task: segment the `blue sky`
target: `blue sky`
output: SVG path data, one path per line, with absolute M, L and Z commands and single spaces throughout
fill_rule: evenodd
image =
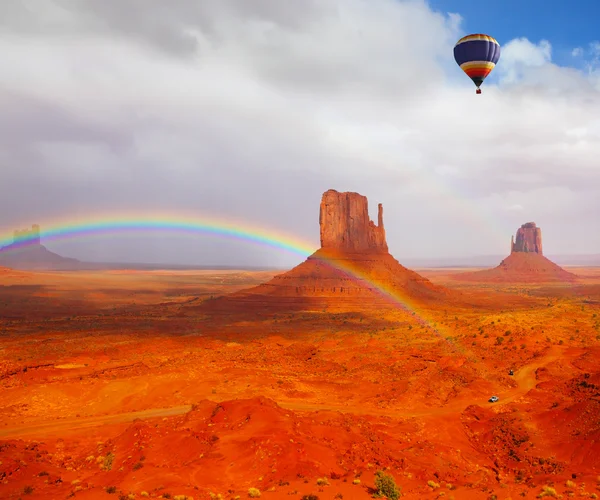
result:
M 514 38 L 526 37 L 535 44 L 544 39 L 552 44 L 552 61 L 558 64 L 580 67 L 584 61 L 580 58 L 574 58 L 571 54 L 574 48 L 581 47 L 587 51 L 589 44 L 600 39 L 600 0 L 501 0 L 494 2 L 485 0 L 428 0 L 429 5 L 434 9 L 443 12 L 459 13 L 463 19 L 463 29 L 468 33 L 485 33 L 496 38 L 502 46 Z

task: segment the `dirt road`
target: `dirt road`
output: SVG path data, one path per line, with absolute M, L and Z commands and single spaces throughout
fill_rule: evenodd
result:
M 475 404 L 491 406 L 500 406 L 505 405 L 524 395 L 536 385 L 535 370 L 562 357 L 562 349 L 557 346 L 552 346 L 546 354 L 535 361 L 515 372 L 514 377 L 518 387 L 497 395 L 501 398 L 495 403 L 487 403 L 487 395 L 481 400 L 462 400 L 437 408 L 427 408 L 415 411 L 405 411 L 393 409 L 379 409 L 355 407 L 336 405 L 281 401 L 277 403 L 283 408 L 298 411 L 330 411 L 346 413 L 404 418 L 421 417 L 460 413 L 469 406 Z M 37 436 L 41 437 L 51 433 L 71 431 L 111 424 L 118 424 L 131 422 L 137 419 L 146 419 L 166 417 L 184 414 L 191 410 L 191 405 L 184 405 L 175 407 L 154 409 L 111 415 L 59 420 L 8 428 L 0 429 L 0 439 L 27 437 Z

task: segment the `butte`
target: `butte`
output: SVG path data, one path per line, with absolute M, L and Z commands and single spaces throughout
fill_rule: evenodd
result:
M 533 222 L 524 223 L 517 231 L 516 240 L 511 236 L 511 253 L 496 268 L 480 271 L 457 274 L 452 277 L 457 280 L 472 281 L 507 282 L 533 283 L 552 282 L 573 282 L 577 280 L 577 276 L 565 270 L 544 256 L 542 252 L 542 240 L 541 229 Z
M 7 267 L 12 269 L 29 270 L 68 270 L 77 269 L 83 265 L 78 259 L 64 257 L 50 251 L 45 246 L 41 244 L 40 235 L 40 229 L 39 225 L 33 224 L 31 230 L 14 230 L 14 239 L 12 244 L 0 248 L 0 266 Z
M 376 308 L 392 308 L 409 309 L 416 305 L 447 301 L 452 294 L 448 289 L 434 284 L 419 274 L 404 267 L 389 253 L 383 221 L 383 206 L 378 204 L 378 225 L 369 219 L 367 198 L 357 193 L 328 190 L 322 196 L 319 219 L 321 247 L 301 264 L 263 284 L 203 303 L 202 309 L 209 310 L 245 311 L 278 310 L 318 310 L 324 307 L 349 311 Z

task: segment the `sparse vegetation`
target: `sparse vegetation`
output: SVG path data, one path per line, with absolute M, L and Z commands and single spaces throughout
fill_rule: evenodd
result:
M 321 478 L 318 478 L 317 480 L 317 484 L 318 486 L 322 486 L 329 485 L 330 484 L 327 478 L 325 477 Z
M 106 492 L 109 494 L 113 494 L 116 493 L 117 489 L 116 486 L 109 486 L 106 488 Z
M 542 491 L 538 496 L 538 498 L 547 497 L 551 497 L 555 498 L 559 496 L 558 495 L 556 491 L 553 487 L 549 486 L 544 486 L 542 487 Z
M 376 495 L 380 497 L 385 497 L 389 500 L 398 500 L 401 494 L 400 490 L 397 486 L 394 479 L 391 475 L 387 474 L 382 471 L 377 471 L 375 475 L 375 488 L 377 491 Z
M 251 487 L 253 488 L 249 488 L 248 492 L 248 496 L 251 498 L 258 498 L 261 496 L 261 492 L 257 488 Z
M 33 493 L 34 489 L 32 486 L 29 485 L 24 487 L 23 492 L 24 495 L 29 495 Z
M 114 457 L 113 453 L 108 453 L 104 459 L 103 458 L 103 463 L 101 467 L 103 471 L 110 471 L 112 468 Z
M 429 480 L 427 483 L 428 486 L 434 490 L 440 488 L 440 485 L 432 480 Z

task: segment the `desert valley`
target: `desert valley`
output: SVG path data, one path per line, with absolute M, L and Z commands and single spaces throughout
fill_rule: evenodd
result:
M 392 256 L 387 245 L 381 204 L 377 224 L 370 222 L 366 197 L 330 190 L 323 194 L 319 214 L 321 248 L 291 271 L 197 270 L 45 270 L 31 262 L 44 253 L 38 240 L 29 256 L 9 257 L 0 269 L 0 497 L 4 499 L 216 498 L 367 499 L 376 495 L 420 499 L 599 498 L 600 479 L 600 268 L 562 268 L 543 256 L 541 230 L 532 222 L 519 227 L 509 255 L 494 269 L 406 269 Z M 17 269 L 19 259 L 29 262 L 31 269 Z

